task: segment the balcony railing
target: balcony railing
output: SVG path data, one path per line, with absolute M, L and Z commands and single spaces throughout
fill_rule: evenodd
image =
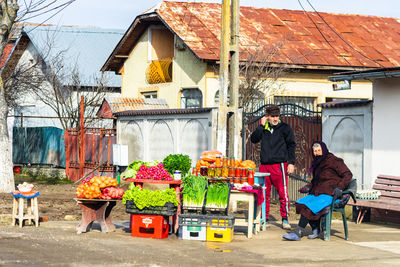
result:
M 153 60 L 147 68 L 146 71 L 146 79 L 149 84 L 154 84 L 170 82 L 172 81 L 172 59 L 162 59 L 158 60 Z

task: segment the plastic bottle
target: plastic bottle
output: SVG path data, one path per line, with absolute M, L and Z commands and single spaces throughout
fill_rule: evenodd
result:
M 254 185 L 254 173 L 252 168 L 249 168 L 248 175 L 247 180 L 248 178 L 248 184 L 250 185 Z
M 197 176 L 198 176 L 198 168 L 197 167 L 193 167 L 192 170 L 192 175 Z

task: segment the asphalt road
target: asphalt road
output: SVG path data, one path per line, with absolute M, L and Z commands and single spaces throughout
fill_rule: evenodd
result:
M 97 224 L 94 230 L 78 235 L 75 230 L 77 222 L 50 221 L 41 224 L 38 228 L 31 226 L 18 227 L 6 226 L 0 226 L 0 266 L 322 266 L 399 266 L 400 258 L 400 226 L 365 224 L 357 225 L 353 223 L 349 223 L 350 241 L 345 241 L 341 221 L 333 222 L 333 235 L 330 242 L 320 240 L 309 240 L 305 236 L 301 241 L 293 242 L 283 241 L 281 235 L 287 233 L 280 228 L 278 224 L 274 225 L 269 229 L 256 235 L 251 239 L 247 239 L 243 232 L 235 232 L 234 240 L 230 243 L 205 242 L 180 240 L 174 234 L 163 240 L 130 237 L 127 221 L 116 223 L 117 231 L 110 233 L 101 233 Z

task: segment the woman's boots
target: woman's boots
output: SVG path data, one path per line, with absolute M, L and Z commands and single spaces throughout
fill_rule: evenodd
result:
M 288 234 L 282 236 L 285 240 L 294 241 L 300 241 L 303 233 L 304 232 L 304 228 L 301 227 L 297 227 L 294 231 Z

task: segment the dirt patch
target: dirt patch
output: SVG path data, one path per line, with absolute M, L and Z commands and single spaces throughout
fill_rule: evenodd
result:
M 81 218 L 81 211 L 79 206 L 74 199 L 75 197 L 75 191 L 77 186 L 72 184 L 54 185 L 35 184 L 34 190 L 40 191 L 40 196 L 38 197 L 39 211 L 39 216 L 47 216 L 50 221 L 63 221 L 66 215 L 71 215 L 77 218 Z M 13 196 L 9 193 L 0 193 L 0 214 L 12 214 L 12 202 Z M 129 220 L 128 214 L 125 211 L 125 207 L 120 200 L 119 203 L 113 208 L 112 216 L 114 220 Z

